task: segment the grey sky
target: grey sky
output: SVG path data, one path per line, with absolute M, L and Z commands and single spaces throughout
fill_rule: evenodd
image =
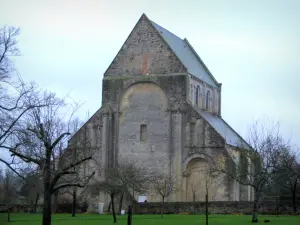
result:
M 151 0 L 147 1 L 139 0 L 75 1 L 6 0 L 0 0 L 0 26 L 6 24 L 20 26 L 21 32 L 19 39 L 19 46 L 23 56 L 16 58 L 16 66 L 25 81 L 35 80 L 41 87 L 49 89 L 62 96 L 68 93 L 77 101 L 85 103 L 79 112 L 80 118 L 85 119 L 88 110 L 91 116 L 101 105 L 102 85 L 103 74 L 113 59 L 143 12 L 152 20 L 182 38 L 186 37 L 193 46 L 218 82 L 223 83 L 222 92 L 222 116 L 234 129 L 244 136 L 249 125 L 256 119 L 266 116 L 275 121 L 279 121 L 284 135 L 292 138 L 293 143 L 300 145 L 300 120 L 298 114 L 300 110 L 300 66 L 298 62 L 300 58 L 300 1 L 255 0 L 235 0 L 221 1 L 214 0 L 176 1 Z

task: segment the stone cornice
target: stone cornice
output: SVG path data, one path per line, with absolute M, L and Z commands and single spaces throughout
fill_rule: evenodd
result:
M 209 84 L 197 77 L 191 74 L 188 75 L 190 75 L 192 80 L 195 80 L 201 83 L 207 87 L 213 90 L 213 89 L 217 89 L 219 92 L 221 90 L 220 86 L 219 88 L 213 87 L 213 86 Z
M 109 74 L 103 77 L 103 80 L 116 80 L 133 79 L 137 79 L 146 80 L 152 77 L 170 76 L 177 76 L 188 75 L 188 73 L 169 73 L 167 74 L 147 74 L 149 75 L 144 74 L 138 75 L 124 74 L 116 76 L 117 75 L 109 75 Z

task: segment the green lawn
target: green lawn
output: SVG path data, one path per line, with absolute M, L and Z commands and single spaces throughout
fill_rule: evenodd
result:
M 194 215 L 164 215 L 163 219 L 160 218 L 160 215 L 133 215 L 133 221 L 132 225 L 186 225 L 205 225 L 205 217 L 202 215 L 192 216 Z M 52 218 L 52 224 L 55 225 L 111 225 L 113 224 L 111 215 L 89 215 L 79 214 L 74 218 L 67 214 L 54 214 Z M 236 225 L 251 224 L 251 216 L 229 215 L 210 215 L 209 220 L 209 225 Z M 264 220 L 267 219 L 271 220 L 270 225 L 300 225 L 300 216 L 259 216 L 260 224 L 264 224 Z M 11 225 L 41 225 L 41 215 L 39 214 L 36 215 L 32 214 L 12 214 L 11 217 L 12 220 Z M 118 224 L 125 225 L 127 221 L 127 216 L 118 216 Z M 1 216 L 6 218 L 6 214 L 2 214 Z

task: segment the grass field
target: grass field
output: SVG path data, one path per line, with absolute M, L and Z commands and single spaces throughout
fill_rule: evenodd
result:
M 161 220 L 160 215 L 133 215 L 132 225 L 197 225 L 205 225 L 205 217 L 202 215 L 165 215 Z M 113 224 L 111 215 L 92 215 L 78 214 L 74 219 L 68 214 L 54 214 L 52 218 L 52 224 L 55 225 L 109 225 Z M 236 225 L 251 224 L 251 216 L 231 215 L 210 215 L 209 220 L 209 225 Z M 259 216 L 260 224 L 265 224 L 263 220 L 268 219 L 271 221 L 268 225 L 300 225 L 300 216 L 267 216 Z M 12 214 L 11 217 L 12 222 L 8 224 L 17 225 L 41 225 L 41 214 Z M 125 225 L 127 221 L 127 216 L 118 216 L 118 224 Z M 2 218 L 6 218 L 6 214 L 0 214 Z

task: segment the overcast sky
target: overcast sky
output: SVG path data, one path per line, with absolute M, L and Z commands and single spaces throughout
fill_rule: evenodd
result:
M 285 136 L 292 139 L 293 143 L 300 145 L 300 99 L 300 0 L 293 0 L 223 0 L 168 1 L 160 0 L 129 0 L 123 1 L 109 0 L 105 1 L 77 0 L 68 1 L 60 0 L 43 1 L 39 0 L 0 0 L 0 26 L 7 25 L 19 26 L 22 30 L 19 39 L 19 45 L 22 55 L 16 59 L 16 66 L 25 81 L 36 81 L 41 87 L 49 89 L 55 92 L 60 96 L 64 96 L 69 93 L 76 101 L 85 102 L 78 115 L 82 119 L 86 119 L 88 110 L 91 116 L 101 106 L 102 84 L 103 74 L 128 36 L 141 15 L 145 13 L 152 20 L 182 38 L 186 37 L 193 46 L 218 82 L 222 83 L 222 116 L 234 129 L 244 136 L 250 124 L 257 118 L 267 117 L 271 120 L 280 122 L 282 131 Z

